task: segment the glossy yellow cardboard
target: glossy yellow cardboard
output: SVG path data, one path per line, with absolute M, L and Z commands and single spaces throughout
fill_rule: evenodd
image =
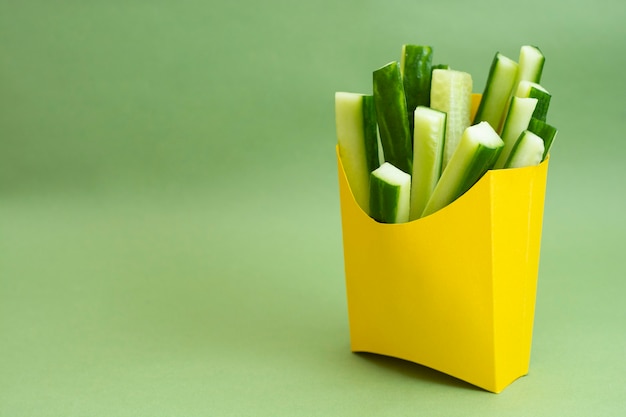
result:
M 492 392 L 500 392 L 513 381 L 528 373 L 534 315 L 544 201 L 548 166 L 548 160 L 535 167 L 490 171 L 466 193 L 450 205 L 427 217 L 403 224 L 384 224 L 376 222 L 361 210 L 352 195 L 337 151 L 345 269 L 352 352 L 369 352 L 391 356 L 415 362 L 443 372 Z

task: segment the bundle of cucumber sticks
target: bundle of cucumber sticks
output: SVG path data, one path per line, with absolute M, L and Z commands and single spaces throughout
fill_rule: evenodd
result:
M 536 46 L 521 46 L 518 62 L 496 52 L 489 71 L 486 84 L 475 115 L 471 121 L 472 78 L 469 73 L 432 63 L 433 52 L 431 46 L 403 45 L 400 62 L 393 61 L 373 72 L 373 95 L 339 92 L 335 94 L 336 125 L 339 153 L 350 186 L 357 203 L 375 220 L 385 223 L 401 223 L 425 217 L 448 205 L 468 190 L 490 169 L 506 169 L 537 165 L 546 158 L 557 132 L 546 120 L 551 94 L 539 83 L 546 58 Z

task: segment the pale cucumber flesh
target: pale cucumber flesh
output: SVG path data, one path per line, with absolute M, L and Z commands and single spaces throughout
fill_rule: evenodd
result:
M 529 45 L 525 45 L 521 47 L 518 61 L 519 65 L 519 69 L 516 80 L 516 85 L 520 83 L 521 81 L 526 80 L 536 83 L 540 83 L 542 73 L 545 61 L 545 58 L 542 52 L 537 47 Z
M 376 117 L 373 105 L 373 97 L 361 94 L 344 92 L 336 92 L 335 97 L 335 109 L 336 129 L 339 151 L 350 188 L 359 206 L 367 213 L 369 212 L 369 173 L 380 165 L 378 161 L 378 148 L 376 126 Z
M 431 87 L 431 108 L 447 113 L 447 121 L 443 161 L 443 170 L 447 165 L 460 141 L 462 135 L 464 131 L 470 124 L 471 97 L 473 84 L 471 74 L 461 71 L 437 69 L 432 72 Z
M 514 61 L 498 52 L 494 56 L 480 103 L 473 121 L 474 125 L 484 120 L 487 122 L 499 133 L 503 121 L 511 94 L 514 87 L 519 65 Z
M 495 169 L 503 168 L 514 145 L 522 132 L 527 129 L 538 100 L 534 98 L 522 98 L 513 96 L 504 124 L 501 136 L 504 143 L 504 147 L 494 166 Z
M 410 220 L 414 220 L 420 217 L 441 175 L 444 150 L 447 113 L 419 105 L 414 112 L 415 129 L 414 134 L 414 154 L 411 191 Z
M 504 168 L 519 168 L 539 165 L 543 159 L 544 151 L 545 149 L 543 139 L 528 130 L 523 131 L 512 150 L 506 163 L 505 164 Z
M 543 87 L 537 83 L 525 80 L 522 80 L 518 86 L 515 96 L 525 98 L 536 98 L 538 101 L 532 117 L 545 121 L 547 118 L 547 114 L 551 98 L 551 94 Z

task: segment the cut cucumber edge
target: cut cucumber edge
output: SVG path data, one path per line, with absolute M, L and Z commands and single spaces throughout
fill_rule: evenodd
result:
M 336 130 L 339 153 L 341 157 L 349 184 L 355 199 L 364 212 L 369 213 L 369 173 L 380 165 L 378 161 L 378 147 L 376 129 L 375 114 L 372 104 L 372 97 L 360 93 L 336 92 L 335 97 L 335 108 Z
M 522 132 L 528 128 L 532 115 L 535 110 L 538 100 L 534 98 L 527 98 L 513 97 L 504 124 L 501 137 L 504 143 L 504 147 L 501 152 L 494 166 L 495 169 L 503 168 L 514 145 Z
M 530 45 L 525 45 L 520 48 L 520 52 L 518 61 L 519 65 L 519 71 L 516 80 L 516 85 L 520 83 L 523 79 L 537 83 L 540 83 L 541 78 L 545 61 L 545 57 L 538 47 Z
M 370 174 L 370 201 L 371 217 L 377 221 L 383 223 L 403 223 L 409 221 L 410 200 L 411 176 L 389 163 L 385 162 Z
M 502 54 L 497 52 L 493 58 L 481 100 L 473 121 L 473 125 L 486 120 L 493 127 L 496 132 L 500 132 L 501 128 L 508 104 L 509 99 L 513 90 L 518 70 L 518 63 Z
M 441 175 L 443 160 L 443 153 L 445 141 L 447 114 L 428 107 L 418 106 L 414 113 L 415 124 L 414 141 L 414 155 L 411 190 L 410 219 L 416 219 L 420 217 Z
M 528 130 L 524 130 L 515 144 L 504 166 L 505 169 L 514 168 L 521 168 L 531 166 L 535 166 L 542 162 L 545 149 L 544 142 L 542 138 Z
M 434 213 L 451 203 L 467 191 L 492 167 L 504 144 L 502 140 L 488 122 L 481 122 L 467 128 L 464 132 L 459 145 L 449 164 L 444 170 L 439 181 L 432 194 L 421 216 L 424 217 Z

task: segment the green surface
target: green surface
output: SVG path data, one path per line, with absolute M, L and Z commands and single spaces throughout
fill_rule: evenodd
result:
M 270 0 L 262 4 L 219 1 L 4 1 L 0 1 L 0 416 L 405 416 L 424 415 L 539 416 L 617 416 L 626 410 L 626 269 L 623 256 L 626 234 L 623 154 L 626 150 L 623 93 L 626 89 L 626 4 L 622 1 L 496 3 L 492 2 L 293 2 Z M 433 44 L 436 60 L 474 75 L 474 91 L 481 91 L 495 50 L 515 57 L 521 44 L 537 44 L 547 56 L 542 83 L 553 95 L 549 119 L 559 130 L 550 161 L 531 371 L 499 395 L 490 394 L 423 367 L 393 359 L 349 353 L 336 171 L 333 95 L 338 90 L 371 93 L 371 71 L 398 57 L 403 43 Z

